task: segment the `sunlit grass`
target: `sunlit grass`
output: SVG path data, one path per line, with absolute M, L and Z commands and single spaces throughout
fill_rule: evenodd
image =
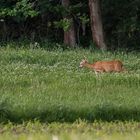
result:
M 51 51 L 47 51 L 43 49 L 23 49 L 1 48 L 0 51 L 0 92 L 1 96 L 0 103 L 0 108 L 1 120 L 6 119 L 13 121 L 19 121 L 33 119 L 37 118 L 43 121 L 52 122 L 52 121 L 69 122 L 73 122 L 79 118 L 91 121 L 98 119 L 111 121 L 114 120 L 140 120 L 140 100 L 139 96 L 140 86 L 140 57 L 139 53 L 105 52 L 91 52 L 87 50 L 75 50 L 63 51 L 59 50 Z M 117 59 L 121 60 L 128 71 L 128 73 L 105 73 L 97 76 L 91 71 L 87 69 L 79 69 L 79 63 L 84 56 L 86 56 L 90 62 L 98 60 L 106 60 Z
M 74 50 L 67 50 L 63 51 L 60 49 L 49 51 L 42 49 L 31 49 L 6 47 L 4 48 L 0 48 L 0 120 L 0 140 L 27 140 L 78 140 L 76 139 L 85 140 L 91 140 L 95 139 L 106 140 L 127 140 L 140 139 L 140 92 L 140 54 L 137 52 L 132 52 L 128 53 L 124 52 L 93 52 L 86 50 L 82 50 L 78 49 Z M 84 55 L 91 62 L 99 60 L 106 60 L 117 59 L 121 60 L 128 71 L 128 73 L 106 73 L 98 75 L 98 76 L 88 69 L 80 69 L 79 64 Z
M 30 139 L 37 140 L 46 140 L 44 139 L 53 140 L 59 139 L 62 140 L 79 140 L 77 139 L 86 140 L 91 140 L 95 139 L 106 140 L 115 140 L 119 139 L 126 140 L 130 139 L 131 140 L 140 138 L 140 130 L 139 126 L 140 124 L 137 122 L 106 122 L 96 121 L 92 123 L 88 123 L 84 121 L 77 121 L 72 124 L 68 123 L 53 123 L 49 124 L 41 123 L 37 121 L 31 122 L 29 120 L 29 122 L 16 125 L 11 123 L 9 123 L 6 125 L 0 125 L 0 130 L 1 136 L 0 134 L 0 139 L 9 140 L 16 140 L 14 139 L 22 140 L 26 140 Z

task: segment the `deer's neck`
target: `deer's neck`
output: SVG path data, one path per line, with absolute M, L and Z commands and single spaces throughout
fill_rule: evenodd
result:
M 88 68 L 93 69 L 93 64 L 86 63 L 84 66 L 84 67 Z

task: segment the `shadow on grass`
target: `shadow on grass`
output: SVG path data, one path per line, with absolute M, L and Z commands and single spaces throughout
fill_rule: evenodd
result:
M 7 122 L 8 120 L 8 116 L 11 114 L 9 110 L 9 106 L 7 100 L 5 99 L 3 100 L 1 100 L 0 103 L 0 122 Z
M 34 120 L 36 119 L 40 121 L 41 122 L 49 122 L 47 123 L 54 122 L 70 122 L 70 123 L 74 122 L 79 119 L 89 121 L 87 122 L 92 122 L 95 120 L 99 120 L 111 122 L 109 121 L 140 121 L 140 109 L 132 108 L 128 108 L 110 107 L 104 107 L 96 106 L 92 108 L 78 110 L 78 109 L 76 110 L 64 107 L 60 108 L 56 106 L 55 108 L 47 109 L 41 112 L 37 112 L 33 111 L 27 112 L 27 114 L 20 114 L 20 115 L 15 113 L 15 114 L 9 111 L 8 113 L 7 110 L 5 114 L 5 112 L 0 112 L 0 116 L 1 114 L 3 116 L 0 121 L 2 122 L 6 120 L 9 121 L 16 123 L 20 123 L 24 121 Z

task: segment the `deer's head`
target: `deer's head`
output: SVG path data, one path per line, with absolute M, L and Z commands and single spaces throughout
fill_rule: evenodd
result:
M 85 66 L 88 62 L 86 58 L 84 56 L 84 58 L 80 63 L 79 67 L 81 68 Z

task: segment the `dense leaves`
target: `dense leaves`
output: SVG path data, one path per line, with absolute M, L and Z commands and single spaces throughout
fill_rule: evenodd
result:
M 109 0 L 107 2 L 104 0 L 103 1 L 102 9 L 103 13 L 104 25 L 106 34 L 110 43 L 111 44 L 120 47 L 136 47 L 140 46 L 140 42 L 139 38 L 140 34 L 140 1 L 138 0 L 132 0 L 134 1 L 126 0 L 122 0 L 124 1 L 119 0 L 115 1 Z
M 89 8 L 88 1 L 82 0 L 81 1 L 73 0 L 70 1 L 70 5 L 66 8 L 61 5 L 61 0 L 4 0 L 0 0 L 0 40 L 3 41 L 11 40 L 15 39 L 26 38 L 32 41 L 37 41 L 46 40 L 55 42 L 60 43 L 63 41 L 63 31 L 66 31 L 70 27 L 70 22 L 62 18 L 65 16 L 71 16 L 74 20 L 75 25 L 76 29 L 76 38 L 78 45 L 87 46 L 92 46 L 90 42 L 91 42 L 91 38 Z M 139 48 L 140 44 L 139 36 L 140 36 L 140 0 L 119 0 L 115 1 L 109 0 L 102 0 L 101 2 L 103 22 L 104 29 L 106 37 L 106 41 L 109 48 L 122 48 L 126 47 L 130 49 Z

